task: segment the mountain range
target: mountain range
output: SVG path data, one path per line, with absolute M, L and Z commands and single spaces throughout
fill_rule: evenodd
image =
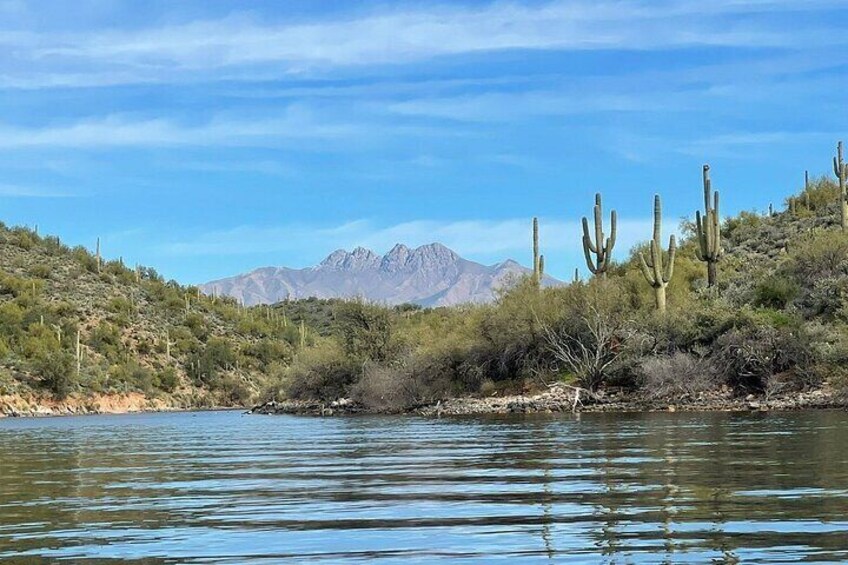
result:
M 382 256 L 368 249 L 357 247 L 352 251 L 336 250 L 316 266 L 300 269 L 281 267 L 264 267 L 248 273 L 209 282 L 200 286 L 203 293 L 235 297 L 246 305 L 271 304 L 287 299 L 318 298 L 360 298 L 387 304 L 411 303 L 430 307 L 489 302 L 493 300 L 497 290 L 533 272 L 510 259 L 490 266 L 464 259 L 450 249 L 439 243 L 433 243 L 412 249 L 402 244 L 395 245 L 389 252 Z M 555 278 L 545 276 L 543 284 L 547 286 L 560 283 Z

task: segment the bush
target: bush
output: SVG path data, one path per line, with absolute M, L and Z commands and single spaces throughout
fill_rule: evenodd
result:
M 178 387 L 180 382 L 179 377 L 176 371 L 173 367 L 166 367 L 155 376 L 154 382 L 154 386 L 167 393 L 173 393 Z
M 590 284 L 569 287 L 562 305 L 562 315 L 555 323 L 545 328 L 547 344 L 551 352 L 567 371 L 577 377 L 581 385 L 591 390 L 598 387 L 614 369 L 616 364 L 627 358 L 633 351 L 636 334 L 634 321 L 628 317 L 632 314 L 620 298 L 622 294 L 614 281 L 595 279 Z
M 109 368 L 109 379 L 112 386 L 118 385 L 118 388 L 125 391 L 132 390 L 137 390 L 145 393 L 149 393 L 153 390 L 154 380 L 152 372 L 147 368 L 140 365 L 134 359 L 126 362 L 114 364 Z
M 215 380 L 220 370 L 233 368 L 236 362 L 236 357 L 230 344 L 226 339 L 214 337 L 210 339 L 202 350 L 194 355 L 189 360 L 189 373 L 194 381 L 198 384 L 209 384 Z
M 50 278 L 52 271 L 51 266 L 44 264 L 37 264 L 30 267 L 28 271 L 30 275 L 36 278 L 42 279 L 46 279 Z
M 75 370 L 75 363 L 73 355 L 61 350 L 55 350 L 39 353 L 33 360 L 33 368 L 44 384 L 55 396 L 61 399 L 69 395 L 73 389 L 75 384 L 74 374 Z
M 639 368 L 640 386 L 643 392 L 650 398 L 674 400 L 685 396 L 707 391 L 714 390 L 720 386 L 722 381 L 716 369 L 709 360 L 685 353 L 678 352 L 671 355 L 658 356 L 650 357 L 641 361 Z
M 789 257 L 786 267 L 787 272 L 804 288 L 812 288 L 815 282 L 823 278 L 836 277 L 848 275 L 848 236 L 840 232 L 828 231 L 800 238 L 796 244 L 790 247 Z
M 769 277 L 758 284 L 755 290 L 755 294 L 754 305 L 778 309 L 784 309 L 800 292 L 800 288 L 798 284 L 793 281 L 783 277 Z
M 720 337 L 717 341 L 713 361 L 716 367 L 719 367 L 726 381 L 743 390 L 764 392 L 771 377 L 789 371 L 799 377 L 805 376 L 812 368 L 814 361 L 809 337 L 799 326 L 786 326 L 777 328 L 769 326 L 756 326 L 734 329 Z
M 347 396 L 350 388 L 359 375 L 359 365 L 346 357 L 341 347 L 332 340 L 323 340 L 320 345 L 300 352 L 286 373 L 284 389 L 287 398 L 308 400 L 331 401 Z
M 111 361 L 117 361 L 125 358 L 125 347 L 122 341 L 120 330 L 113 324 L 106 322 L 102 322 L 92 331 L 88 339 L 88 344 L 96 351 Z
M 292 358 L 292 348 L 287 342 L 269 339 L 261 339 L 255 343 L 249 344 L 244 350 L 244 354 L 255 358 L 264 367 L 274 362 L 278 362 L 287 364 L 291 362 Z
M 368 409 L 384 412 L 399 412 L 416 404 L 420 397 L 417 383 L 410 373 L 400 369 L 370 363 L 365 366 L 361 378 L 351 387 L 351 398 L 360 403 Z
M 360 301 L 350 301 L 339 304 L 334 312 L 335 318 L 346 354 L 352 358 L 364 361 L 369 360 L 379 362 L 386 361 L 390 355 L 390 345 L 392 330 L 390 312 L 385 308 Z

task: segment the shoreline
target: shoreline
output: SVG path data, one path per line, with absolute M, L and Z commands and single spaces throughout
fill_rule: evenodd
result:
M 826 389 L 818 389 L 770 397 L 750 395 L 740 396 L 728 390 L 682 396 L 674 401 L 666 399 L 644 397 L 631 393 L 590 393 L 582 389 L 555 384 L 536 394 L 482 397 L 461 397 L 396 410 L 386 409 L 370 409 L 349 399 L 343 399 L 329 403 L 314 401 L 273 401 L 255 406 L 248 411 L 252 414 L 267 415 L 342 416 L 390 414 L 428 416 L 447 416 L 552 413 L 591 413 L 604 412 L 615 413 L 638 412 L 766 412 L 833 409 L 848 409 L 848 396 Z
M 192 412 L 208 410 L 244 410 L 245 406 L 226 406 L 193 404 L 183 397 L 164 398 L 160 397 L 149 397 L 136 392 L 121 394 L 98 394 L 86 396 L 74 395 L 62 400 L 47 396 L 31 395 L 0 395 L 0 420 L 8 418 L 45 418 L 71 416 L 135 414 L 170 412 Z
M 400 415 L 429 417 L 479 415 L 576 413 L 691 412 L 768 412 L 835 409 L 848 411 L 848 396 L 824 388 L 772 397 L 750 395 L 742 397 L 726 390 L 682 396 L 674 401 L 622 392 L 608 393 L 602 391 L 594 393 L 565 385 L 555 384 L 536 394 L 481 397 L 460 397 L 399 409 L 370 409 L 349 399 L 342 399 L 328 403 L 316 401 L 272 401 L 250 407 L 227 405 L 193 405 L 184 398 L 150 398 L 138 393 L 74 396 L 61 401 L 49 397 L 5 395 L 0 397 L 0 418 L 42 418 L 70 416 L 241 410 L 248 414 L 263 415 L 294 415 L 318 417 L 333 417 L 363 415 Z

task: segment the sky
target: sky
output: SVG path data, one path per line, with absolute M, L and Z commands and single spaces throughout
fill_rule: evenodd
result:
M 0 219 L 10 225 L 27 225 L 90 249 L 100 236 L 105 256 L 148 265 L 183 283 L 199 283 L 269 265 L 303 267 L 315 264 L 335 249 L 362 245 L 382 254 L 398 242 L 413 246 L 439 241 L 468 258 L 489 264 L 509 258 L 530 264 L 530 218 L 538 216 L 548 272 L 566 279 L 582 262 L 579 222 L 598 191 L 619 216 L 618 257 L 649 236 L 653 193 L 662 195 L 667 233 L 701 205 L 701 165 L 710 162 L 714 187 L 721 191 L 723 215 L 777 206 L 803 185 L 804 172 L 828 174 L 837 139 L 848 137 L 848 2 L 841 0 L 696 0 L 398 1 L 288 0 L 284 2 L 208 0 L 74 0 L 0 0 Z

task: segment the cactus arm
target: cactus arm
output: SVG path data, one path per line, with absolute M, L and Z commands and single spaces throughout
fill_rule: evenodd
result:
M 614 210 L 612 210 L 610 216 L 610 233 L 609 237 L 607 241 L 607 253 L 610 253 L 615 245 L 617 236 L 617 212 Z
M 668 284 L 671 280 L 673 275 L 676 255 L 676 239 L 673 234 L 670 238 L 667 263 L 665 267 L 665 275 L 663 279 L 664 284 Z
M 597 266 L 595 265 L 591 256 L 590 245 L 591 245 L 588 240 L 589 238 L 584 236 L 583 241 L 583 246 L 584 254 L 588 269 L 594 274 L 597 274 Z
M 644 254 L 641 252 L 639 253 L 640 263 L 640 268 L 644 277 L 648 283 L 652 286 L 654 285 L 651 270 L 645 258 Z
M 592 273 L 596 275 L 605 275 L 610 264 L 611 254 L 616 241 L 617 225 L 617 218 L 615 210 L 611 211 L 611 230 L 608 238 L 604 232 L 603 225 L 603 215 L 602 198 L 600 193 L 596 193 L 593 211 L 594 235 L 590 230 L 588 217 L 582 217 L 582 229 L 583 233 L 582 242 L 587 265 Z
M 721 225 L 720 220 L 718 214 L 718 209 L 716 208 L 714 219 L 714 236 L 715 238 L 714 247 L 716 251 L 716 260 L 723 254 L 723 248 L 721 242 Z
M 707 237 L 705 231 L 705 223 L 702 218 L 700 211 L 696 211 L 695 223 L 696 233 L 699 245 L 696 249 L 696 256 L 701 262 L 706 261 Z
M 592 243 L 589 230 L 588 219 L 584 216 L 582 220 L 583 232 L 584 233 L 583 238 L 584 246 L 587 246 L 588 250 L 592 253 L 597 253 L 597 247 Z
M 655 286 L 661 285 L 664 280 L 662 261 L 662 252 L 659 246 L 659 240 L 655 239 L 651 245 L 651 249 L 653 273 L 653 277 Z

